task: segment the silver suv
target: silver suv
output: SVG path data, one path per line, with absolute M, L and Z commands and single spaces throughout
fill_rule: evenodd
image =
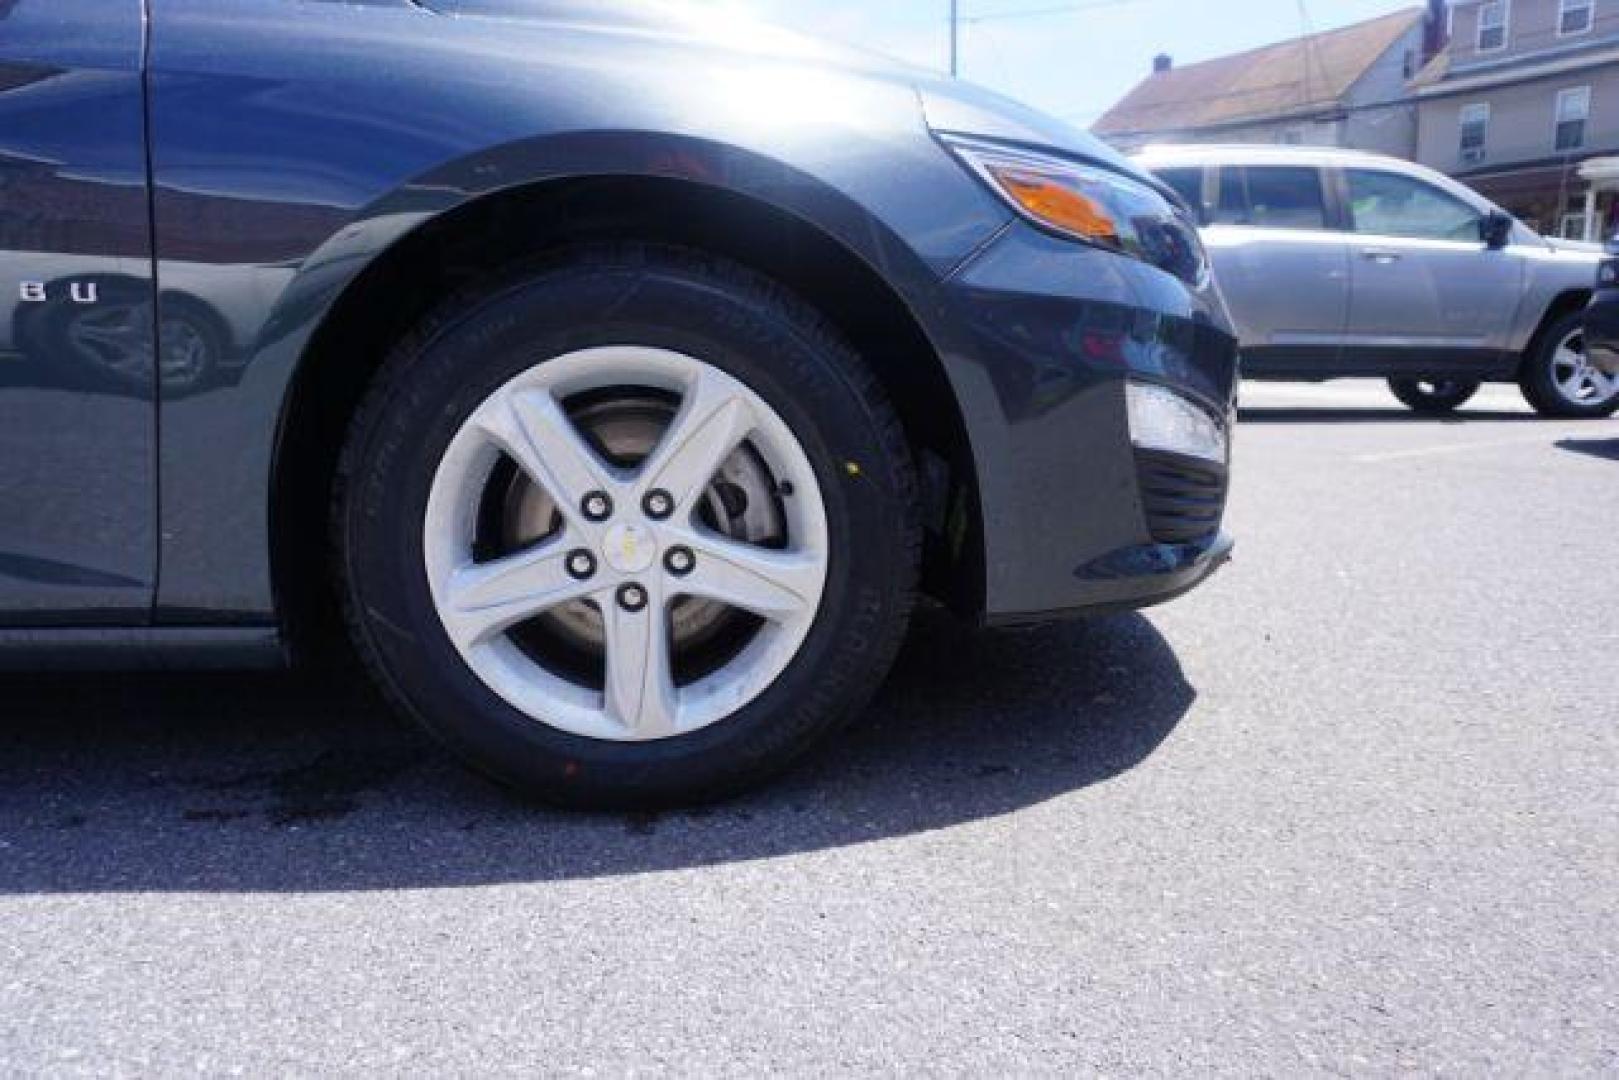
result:
M 1544 238 L 1478 194 L 1441 174 L 1397 159 L 1334 148 L 1203 146 L 1152 146 L 1136 159 L 1177 190 L 1199 217 L 1218 280 L 1241 336 L 1245 376 L 1263 379 L 1387 378 L 1399 400 L 1422 412 L 1446 412 L 1467 401 L 1484 381 L 1516 381 L 1537 412 L 1564 417 L 1607 416 L 1619 408 L 1619 376 L 1605 374 L 1586 362 L 1581 313 L 1592 293 L 1601 248 Z

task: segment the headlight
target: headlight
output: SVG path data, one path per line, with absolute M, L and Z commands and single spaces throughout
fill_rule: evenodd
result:
M 1178 393 L 1159 385 L 1130 381 L 1126 385 L 1127 409 L 1133 445 L 1141 449 L 1160 451 L 1198 458 L 1222 464 L 1226 461 L 1229 446 L 1226 426 L 1204 409 Z
M 1086 243 L 1143 260 L 1198 288 L 1207 283 L 1208 261 L 1194 224 L 1165 197 L 1148 185 L 1112 171 L 1041 154 L 955 137 L 944 137 L 945 144 L 1022 215 L 1043 228 Z
M 1599 287 L 1610 287 L 1619 286 L 1619 258 L 1604 261 L 1599 267 L 1598 280 Z

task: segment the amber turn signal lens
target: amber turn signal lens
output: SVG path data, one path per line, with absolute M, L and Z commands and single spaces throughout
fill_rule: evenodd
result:
M 1192 219 L 1174 205 L 1171 197 L 1144 175 L 1131 176 L 1126 169 L 1065 159 L 1027 149 L 997 145 L 964 136 L 940 135 L 945 145 L 1020 216 L 1057 235 L 1153 265 L 1199 290 L 1208 282 L 1208 260 Z
M 1033 170 L 1012 166 L 990 165 L 989 169 L 1006 192 L 1032 216 L 1053 226 L 1111 247 L 1119 247 L 1121 242 L 1114 220 L 1101 205 L 1073 187 Z

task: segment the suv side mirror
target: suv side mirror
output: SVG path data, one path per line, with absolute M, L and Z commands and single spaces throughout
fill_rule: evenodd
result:
M 1490 250 L 1499 250 L 1505 248 L 1510 242 L 1515 222 L 1511 216 L 1499 210 L 1493 210 L 1480 220 L 1480 238 Z

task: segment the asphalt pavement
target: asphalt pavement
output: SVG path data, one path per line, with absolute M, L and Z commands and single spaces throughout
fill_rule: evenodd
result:
M 1452 421 L 1412 417 L 1373 383 L 1252 388 L 1247 394 L 1230 525 L 1240 540 L 1236 562 L 1203 590 L 1163 609 L 1029 631 L 982 633 L 924 612 L 896 673 L 864 722 L 771 791 L 705 812 L 581 817 L 525 807 L 461 772 L 392 721 L 363 689 L 267 675 L 0 677 L 0 1074 L 166 1073 L 969 1074 L 1609 1074 L 1619 1071 L 1619 425 L 1537 420 L 1508 389 L 1491 390 Z

